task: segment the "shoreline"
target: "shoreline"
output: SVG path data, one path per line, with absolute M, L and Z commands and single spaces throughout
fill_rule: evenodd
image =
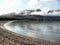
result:
M 31 38 L 26 36 L 21 35 L 13 32 L 5 29 L 4 26 L 2 29 L 3 24 L 7 22 L 5 22 L 1 24 L 0 22 L 1 25 L 0 26 L 0 44 L 3 45 L 14 45 L 12 44 L 17 45 L 60 45 L 55 43 L 54 43 L 40 39 Z

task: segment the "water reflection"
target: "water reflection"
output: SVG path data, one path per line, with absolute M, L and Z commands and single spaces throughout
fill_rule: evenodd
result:
M 5 28 L 14 32 L 24 35 L 31 37 L 42 39 L 47 40 L 53 42 L 60 42 L 60 22 L 46 22 L 32 21 L 11 21 L 9 22 L 5 24 L 4 23 Z

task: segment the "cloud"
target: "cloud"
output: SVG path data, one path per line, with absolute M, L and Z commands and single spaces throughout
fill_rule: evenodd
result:
M 39 8 L 43 10 L 44 11 L 52 9 L 56 9 L 58 6 L 58 0 L 29 0 L 29 1 L 26 6 L 28 7 L 26 8 L 29 8 L 34 9 L 32 8 L 36 9 Z M 54 5 L 55 5 L 55 6 L 54 7 Z
M 57 0 L 38 0 L 39 5 L 38 6 L 40 6 L 41 9 L 44 11 L 46 11 L 51 9 L 56 9 L 58 7 L 58 1 Z M 40 5 L 41 5 L 41 6 Z M 55 5 L 55 6 L 54 6 Z
M 5 14 L 11 12 L 18 12 L 22 10 L 20 8 L 16 8 L 16 6 L 18 6 L 22 4 L 22 1 L 20 0 L 4 0 L 0 2 L 0 14 Z
M 45 7 L 43 7 L 42 11 L 46 13 L 47 12 L 49 11 L 47 10 L 51 10 L 51 8 Z
M 57 4 L 60 4 L 60 2 L 57 0 L 0 0 L 0 14 L 2 14 L 12 12 L 20 12 L 21 10 L 28 9 L 35 9 L 39 8 L 43 10 L 44 11 L 52 9 L 54 9 L 58 8 L 59 5 Z
M 57 0 L 40 0 L 44 2 L 50 2 L 55 1 Z
M 37 7 L 35 6 L 39 3 L 38 2 L 37 0 L 30 0 L 27 4 L 28 9 L 29 8 L 32 8 Z
M 39 2 L 41 3 L 40 4 L 47 7 L 54 7 L 59 3 L 58 2 L 57 0 L 43 0 Z M 55 6 L 54 6 L 54 5 L 55 5 Z

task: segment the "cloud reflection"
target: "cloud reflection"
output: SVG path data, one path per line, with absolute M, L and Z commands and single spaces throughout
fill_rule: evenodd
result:
M 42 22 L 37 22 L 31 21 L 33 22 L 25 21 L 12 21 L 7 23 L 3 25 L 5 26 L 5 28 L 9 30 L 17 33 L 23 35 L 36 38 L 41 39 L 47 40 L 53 42 L 60 42 L 60 22 L 44 22 L 46 23 Z

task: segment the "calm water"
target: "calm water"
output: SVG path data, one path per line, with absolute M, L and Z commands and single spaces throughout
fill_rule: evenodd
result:
M 4 25 L 6 28 L 7 29 L 14 32 L 18 33 L 22 35 L 26 35 L 27 36 L 36 38 L 46 40 L 53 42 L 55 42 L 60 43 L 60 22 L 49 22 L 41 21 L 43 22 L 35 21 L 11 21 L 9 22 Z

